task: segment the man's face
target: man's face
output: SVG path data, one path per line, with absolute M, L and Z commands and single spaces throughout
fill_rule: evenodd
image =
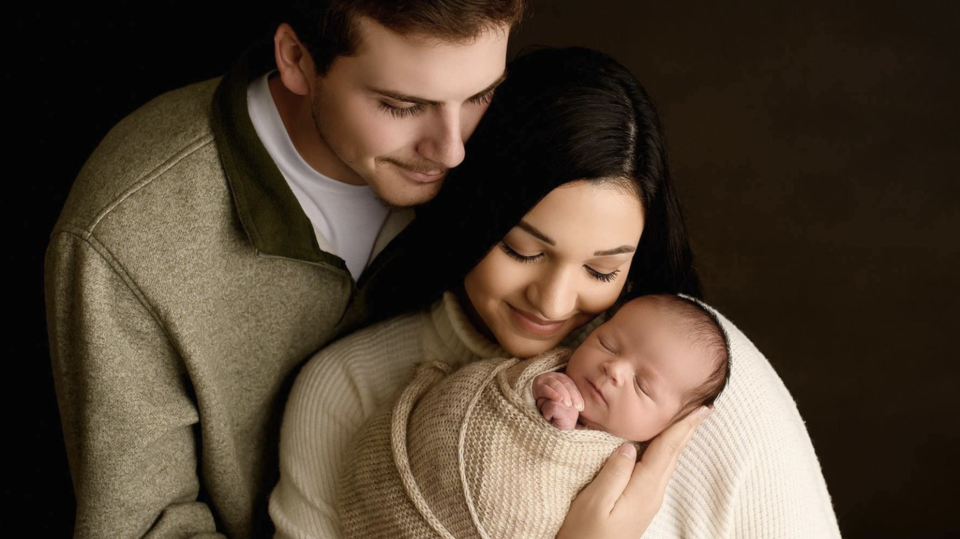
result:
M 337 180 L 358 185 L 368 184 L 385 203 L 395 206 L 412 206 L 428 201 L 437 194 L 449 169 L 458 165 L 464 159 L 464 143 L 475 129 L 504 73 L 508 28 L 491 28 L 473 41 L 460 44 L 443 42 L 433 38 L 400 35 L 369 19 L 359 18 L 360 45 L 356 55 L 336 58 L 325 75 L 313 79 L 310 91 L 312 115 L 320 136 L 321 172 Z

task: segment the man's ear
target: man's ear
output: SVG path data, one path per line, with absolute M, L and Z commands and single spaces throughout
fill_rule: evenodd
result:
M 292 27 L 287 23 L 281 23 L 278 27 L 274 37 L 275 57 L 277 68 L 284 86 L 292 93 L 303 96 L 309 95 L 310 83 L 315 76 L 315 70 L 312 58 L 305 46 L 299 39 Z

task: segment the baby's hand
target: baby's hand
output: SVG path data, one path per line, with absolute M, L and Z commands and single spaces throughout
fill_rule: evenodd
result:
M 564 373 L 550 372 L 538 376 L 534 379 L 533 388 L 533 393 L 538 408 L 546 420 L 561 430 L 572 430 L 576 425 L 578 417 L 584 405 L 582 396 L 572 379 Z

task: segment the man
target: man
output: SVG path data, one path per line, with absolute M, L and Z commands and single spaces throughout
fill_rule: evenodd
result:
M 159 97 L 121 122 L 110 132 L 80 172 L 51 238 L 46 261 L 46 296 L 54 376 L 77 501 L 76 537 L 227 535 L 240 538 L 264 533 L 267 496 L 276 479 L 276 438 L 285 392 L 298 364 L 337 335 L 378 315 L 366 309 L 366 292 L 380 271 L 389 271 L 390 241 L 411 218 L 405 209 L 434 197 L 448 170 L 463 160 L 463 142 L 471 135 L 503 73 L 508 32 L 523 12 L 523 0 L 410 1 L 400 10 L 392 0 L 331 0 L 297 10 L 277 29 L 272 47 L 251 50 L 223 79 L 196 84 Z

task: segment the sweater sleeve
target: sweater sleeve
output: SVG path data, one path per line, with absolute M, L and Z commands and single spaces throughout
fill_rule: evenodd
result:
M 751 458 L 738 485 L 733 510 L 733 527 L 731 536 L 736 539 L 759 539 L 763 538 L 796 539 L 812 538 L 839 539 L 839 530 L 818 461 L 802 421 L 797 417 L 786 418 L 775 428 L 779 435 L 763 438 Z
M 317 354 L 305 365 L 296 380 L 287 403 L 281 429 L 280 452 L 280 480 L 270 497 L 269 510 L 278 538 L 335 538 L 341 536 L 337 507 L 338 483 L 351 441 L 369 417 L 379 408 L 386 405 L 411 376 L 413 364 L 423 360 L 415 321 L 419 315 L 408 315 L 364 330 L 338 342 Z
M 722 403 L 718 402 L 718 413 L 704 435 L 713 434 L 714 459 L 730 471 L 736 471 L 724 479 L 731 492 L 730 505 L 732 520 L 731 537 L 738 539 L 800 539 L 814 537 L 826 539 L 839 538 L 840 534 L 828 491 L 813 444 L 794 400 L 773 367 L 738 329 L 729 328 L 732 338 L 731 348 L 739 364 L 733 365 L 736 381 L 731 380 L 729 399 Z
M 721 317 L 730 339 L 731 375 L 728 387 L 717 400 L 715 412 L 700 426 L 682 454 L 667 490 L 663 506 L 644 537 L 677 537 L 744 539 L 772 539 L 839 538 L 840 534 L 828 491 L 813 444 L 794 400 L 770 363 L 738 328 Z
M 199 418 L 182 362 L 151 307 L 106 248 L 84 235 L 61 231 L 54 234 L 46 255 L 45 278 L 48 325 L 54 380 L 77 502 L 75 537 L 203 537 L 217 536 L 211 508 L 198 500 L 199 490 L 197 451 L 194 429 Z

